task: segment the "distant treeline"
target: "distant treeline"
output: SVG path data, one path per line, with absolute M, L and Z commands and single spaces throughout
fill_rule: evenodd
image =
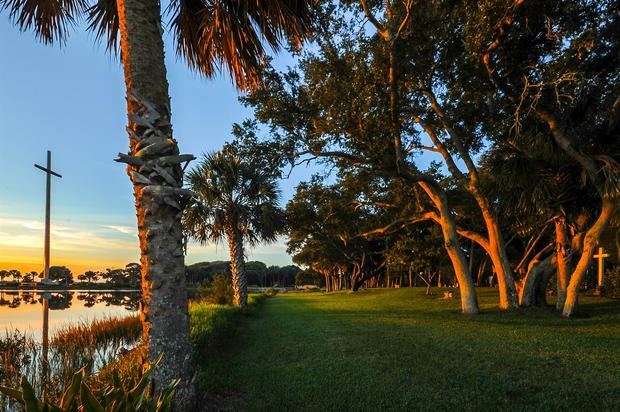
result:
M 93 285 L 129 288 L 139 288 L 141 284 L 141 265 L 137 263 L 129 263 L 123 268 L 107 269 L 104 271 L 86 271 L 83 273 L 75 276 L 71 270 L 64 266 L 50 266 L 49 279 L 61 286 L 79 285 L 84 286 L 89 286 Z M 32 271 L 23 273 L 18 270 L 0 270 L 0 281 L 9 286 L 24 283 L 39 282 L 43 277 L 43 273 Z
M 103 286 L 129 288 L 141 288 L 141 266 L 137 263 L 129 263 L 124 268 L 108 269 L 104 271 L 87 271 L 75 276 L 70 269 L 64 266 L 50 266 L 50 279 L 61 286 Z M 324 277 L 317 272 L 310 270 L 304 270 L 295 265 L 279 266 L 268 266 L 264 263 L 259 261 L 251 261 L 246 263 L 246 269 L 249 285 L 262 287 L 304 285 L 311 285 L 324 286 Z M 230 261 L 214 261 L 212 262 L 201 262 L 186 266 L 188 280 L 190 284 L 198 284 L 211 281 L 215 275 L 221 274 L 230 276 Z M 18 270 L 0 270 L 0 281 L 8 286 L 40 281 L 44 275 L 34 271 L 22 273 Z
M 269 287 L 277 286 L 288 287 L 296 285 L 310 284 L 321 286 L 322 276 L 315 272 L 311 271 L 306 271 L 295 265 L 279 266 L 268 266 L 264 263 L 259 261 L 250 261 L 245 264 L 247 276 L 248 284 L 252 286 Z M 187 278 L 190 284 L 197 284 L 205 282 L 210 282 L 214 276 L 219 274 L 230 275 L 230 261 L 214 261 L 212 262 L 200 262 L 187 266 Z

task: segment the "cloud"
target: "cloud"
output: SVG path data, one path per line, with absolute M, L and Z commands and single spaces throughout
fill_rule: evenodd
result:
M 124 234 L 130 235 L 137 236 L 137 229 L 134 227 L 129 226 L 111 225 L 101 225 L 104 227 L 121 233 Z
M 97 249 L 112 250 L 133 249 L 137 248 L 137 242 L 126 237 L 110 236 L 107 232 L 111 229 L 119 233 L 126 235 L 131 233 L 135 234 L 135 230 L 126 226 L 112 225 L 101 227 L 101 225 L 90 225 L 87 223 L 79 225 L 65 225 L 53 224 L 51 230 L 52 249 L 60 251 L 87 251 Z M 25 219 L 0 217 L 0 245 L 15 248 L 40 249 L 43 245 L 43 226 L 40 222 Z

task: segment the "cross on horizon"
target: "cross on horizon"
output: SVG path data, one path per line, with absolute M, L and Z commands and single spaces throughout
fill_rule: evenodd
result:
M 610 255 L 608 253 L 604 253 L 604 248 L 599 246 L 597 254 L 593 255 L 593 258 L 598 259 L 598 288 L 601 289 L 603 283 L 604 263 L 604 259 Z
M 45 172 L 46 174 L 46 205 L 45 228 L 44 253 L 45 264 L 43 281 L 49 279 L 50 255 L 50 225 L 51 181 L 51 176 L 53 175 L 62 179 L 62 176 L 51 169 L 51 151 L 47 150 L 47 168 L 34 163 L 35 167 Z

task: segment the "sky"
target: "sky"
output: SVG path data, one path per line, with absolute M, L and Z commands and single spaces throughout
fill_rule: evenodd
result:
M 1 13 L 0 21 L 0 269 L 43 270 L 43 231 L 45 200 L 45 173 L 33 167 L 34 163 L 45 165 L 46 150 L 52 150 L 52 167 L 63 179 L 52 178 L 52 265 L 67 265 L 76 273 L 89 269 L 101 270 L 139 260 L 135 213 L 131 185 L 122 165 L 112 161 L 117 152 L 127 152 L 125 89 L 120 62 L 105 52 L 105 47 L 95 42 L 94 36 L 77 27 L 63 47 L 42 45 L 28 32 L 21 32 L 10 22 L 7 13 Z M 182 153 L 199 154 L 217 149 L 230 139 L 231 126 L 252 114 L 238 102 L 238 94 L 227 77 L 208 80 L 191 71 L 176 57 L 171 39 L 166 37 L 166 59 L 172 104 L 174 133 Z M 249 250 L 248 259 L 279 265 L 291 264 L 291 259 L 286 253 L 285 238 L 276 243 Z M 226 247 L 222 244 L 203 247 L 192 243 L 188 249 L 187 263 L 209 260 L 228 260 Z M 289 179 L 281 182 L 283 202 L 291 198 L 298 183 L 311 175 L 312 169 L 297 168 Z M 279 55 L 274 62 L 276 67 L 283 68 L 294 63 L 292 56 Z

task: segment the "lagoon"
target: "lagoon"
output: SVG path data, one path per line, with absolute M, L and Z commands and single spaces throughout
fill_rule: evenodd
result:
M 17 330 L 30 336 L 37 341 L 41 341 L 43 323 L 44 309 L 43 300 L 47 298 L 49 309 L 49 331 L 50 337 L 63 326 L 100 319 L 112 317 L 122 317 L 136 313 L 139 307 L 140 292 L 133 290 L 111 290 L 107 291 L 95 290 L 90 291 L 84 290 L 46 290 L 42 291 L 34 290 L 0 290 L 0 333 Z

